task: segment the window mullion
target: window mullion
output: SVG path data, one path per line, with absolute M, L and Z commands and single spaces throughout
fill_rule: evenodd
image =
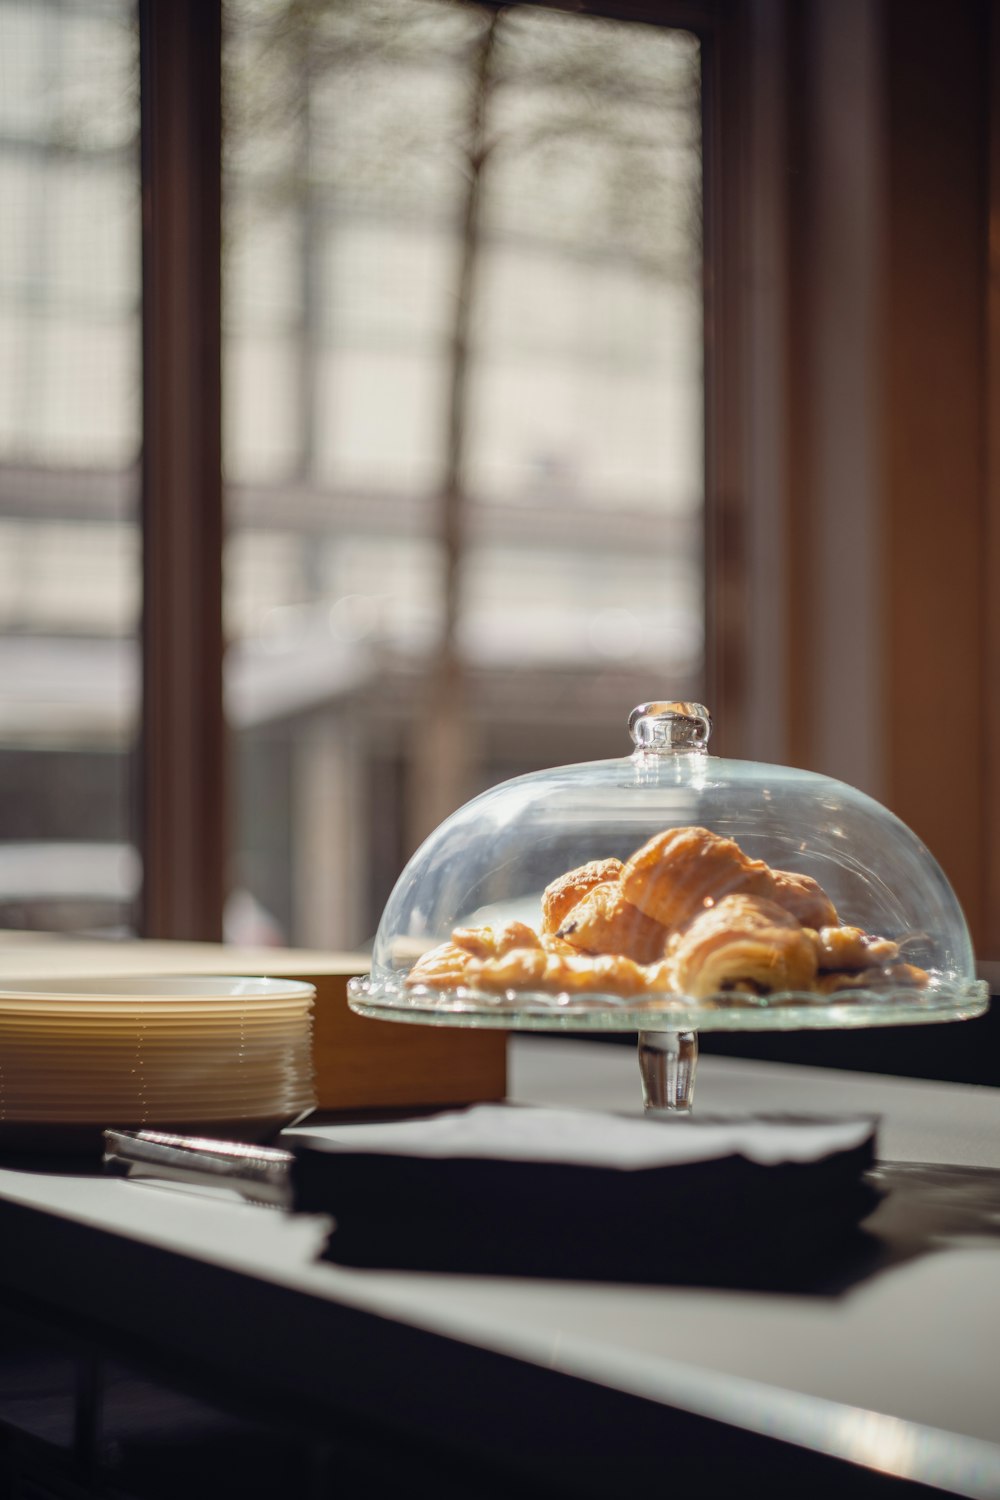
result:
M 145 936 L 209 940 L 221 939 L 225 857 L 224 738 L 222 679 L 221 282 L 221 0 L 140 0 L 143 239 L 143 697 L 139 817 L 145 872 L 141 928 Z

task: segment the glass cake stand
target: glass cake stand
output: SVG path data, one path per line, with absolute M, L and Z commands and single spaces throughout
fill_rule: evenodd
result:
M 638 1054 L 643 1100 L 647 1112 L 688 1113 L 693 1103 L 699 1032 L 782 1032 L 819 1029 L 840 1030 L 972 1020 L 989 1009 L 989 988 L 985 981 L 938 981 L 923 989 L 849 990 L 830 996 L 791 992 L 762 997 L 728 995 L 700 1001 L 680 996 L 653 996 L 640 1001 L 603 994 L 514 993 L 490 994 L 469 989 L 433 990 L 423 987 L 407 989 L 398 975 L 377 979 L 369 975 L 350 980 L 347 999 L 352 1011 L 370 1018 L 411 1024 L 546 1032 L 638 1033 Z
M 349 1004 L 360 1015 L 399 1022 L 530 1031 L 636 1032 L 646 1108 L 674 1113 L 691 1109 L 699 1032 L 837 1030 L 968 1020 L 988 1009 L 988 986 L 977 979 L 971 939 L 958 898 L 930 851 L 894 814 L 858 789 L 812 771 L 709 755 L 712 718 L 703 704 L 665 701 L 638 705 L 628 717 L 631 755 L 535 771 L 486 790 L 443 821 L 407 863 L 383 911 L 372 952 L 372 973 L 349 984 Z M 800 935 L 808 929 L 818 945 L 812 974 Z M 608 955 L 622 955 L 631 968 L 601 969 Z M 659 968 L 675 938 L 682 944 L 663 974 Z M 527 948 L 530 958 L 505 966 L 505 956 Z M 695 946 L 681 970 L 685 933 Z M 540 968 L 530 951 L 548 953 Z

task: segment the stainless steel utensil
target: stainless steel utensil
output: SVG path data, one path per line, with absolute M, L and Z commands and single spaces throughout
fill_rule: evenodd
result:
M 109 1130 L 104 1131 L 103 1167 L 107 1173 L 138 1180 L 169 1181 L 200 1187 L 211 1186 L 233 1189 L 249 1202 L 289 1210 L 292 1203 L 290 1171 L 293 1158 L 290 1152 L 275 1148 L 150 1131 Z

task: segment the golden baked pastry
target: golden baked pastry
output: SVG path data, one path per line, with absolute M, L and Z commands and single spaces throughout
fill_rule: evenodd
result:
M 804 926 L 815 929 L 838 926 L 839 918 L 833 903 L 818 882 L 806 875 L 773 869 L 769 871 L 770 880 L 763 882 L 757 891 L 785 909 Z
M 557 960 L 540 948 L 510 950 L 506 955 L 474 962 L 469 968 L 467 982 L 480 989 L 503 991 L 507 989 L 529 990 L 541 988 L 549 964 Z
M 890 962 L 886 964 L 862 970 L 846 971 L 832 971 L 819 974 L 815 983 L 815 989 L 821 994 L 830 994 L 851 989 L 924 988 L 929 983 L 930 977 L 926 970 L 903 962 Z
M 643 972 L 645 976 L 646 988 L 653 997 L 667 993 L 673 993 L 675 989 L 673 962 L 672 958 L 666 957 L 655 963 L 644 966 Z
M 580 993 L 592 991 L 615 994 L 625 997 L 645 993 L 651 986 L 651 972 L 626 957 L 611 955 L 589 955 L 577 951 L 555 952 L 539 947 L 511 948 L 506 954 L 476 959 L 466 950 L 449 941 L 424 955 L 411 970 L 405 982 L 410 987 L 421 985 L 444 989 L 465 987 L 493 992 L 512 990 Z
M 629 902 L 617 881 L 597 885 L 572 908 L 556 935 L 577 949 L 593 954 L 609 954 L 625 956 L 640 964 L 653 963 L 663 957 L 667 938 L 667 929 Z
M 428 951 L 412 966 L 405 981 L 408 986 L 426 985 L 430 987 L 452 988 L 465 983 L 469 966 L 476 961 L 469 950 L 449 940 Z
M 557 932 L 574 906 L 598 885 L 619 879 L 623 866 L 619 859 L 611 858 L 602 860 L 595 860 L 565 873 L 547 886 L 542 896 L 542 920 L 541 929 L 543 934 Z
M 888 939 L 873 937 L 859 928 L 851 926 L 824 926 L 815 934 L 819 971 L 860 970 L 897 958 L 899 951 L 898 944 Z
M 749 859 L 736 842 L 699 827 L 685 827 L 663 831 L 637 850 L 626 863 L 621 876 L 621 888 L 628 901 L 669 930 L 681 929 L 699 912 L 770 874 L 764 861 Z
M 498 931 L 488 926 L 476 928 L 458 928 L 453 931 L 451 942 L 469 953 L 471 957 L 484 958 L 500 956 L 517 948 L 536 948 L 540 946 L 539 936 L 527 924 L 513 920 Z
M 544 950 L 554 954 L 568 956 L 578 956 L 581 951 L 569 942 L 555 934 L 543 933 L 540 939 L 541 945 Z
M 817 974 L 817 956 L 814 938 L 785 909 L 764 898 L 736 893 L 722 899 L 693 919 L 687 929 L 672 938 L 668 951 L 673 986 L 678 992 L 700 999 L 720 992 L 735 991 L 765 995 L 784 990 L 809 990 Z
M 496 950 L 496 933 L 492 927 L 485 926 L 477 928 L 457 928 L 452 932 L 451 944 L 465 951 L 470 957 L 483 958 L 495 956 Z
M 824 889 L 812 877 L 771 868 L 763 861 L 750 859 L 735 841 L 698 826 L 666 830 L 648 841 L 624 864 L 618 859 L 595 860 L 568 872 L 548 885 L 542 899 L 541 934 L 518 920 L 501 927 L 460 927 L 413 966 L 405 983 L 443 989 L 465 987 L 493 992 L 609 993 L 653 1004 L 663 995 L 678 994 L 701 1000 L 721 992 L 735 998 L 808 991 L 825 995 L 845 990 L 895 986 L 922 987 L 930 981 L 927 972 L 901 961 L 899 944 L 841 923 Z
M 649 983 L 646 971 L 630 959 L 621 956 L 547 953 L 543 950 L 516 950 L 499 959 L 472 962 L 467 982 L 487 991 L 519 990 L 578 993 L 586 992 L 609 993 L 625 997 L 645 992 Z
M 511 921 L 502 928 L 497 941 L 497 955 L 502 955 L 515 949 L 540 948 L 540 939 L 537 933 L 528 925 L 519 921 Z
M 921 967 L 902 961 L 888 963 L 883 967 L 882 971 L 886 976 L 888 983 L 894 986 L 925 988 L 930 984 L 931 976 L 929 972 Z
M 424 954 L 410 970 L 405 982 L 410 986 L 422 984 L 434 987 L 447 988 L 471 982 L 469 977 L 478 963 L 503 957 L 517 950 L 533 950 L 541 954 L 539 936 L 526 924 L 514 921 L 507 924 L 498 931 L 488 926 L 477 928 L 456 928 L 451 939 Z

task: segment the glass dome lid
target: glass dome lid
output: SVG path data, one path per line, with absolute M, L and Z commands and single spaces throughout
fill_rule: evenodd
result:
M 910 829 L 872 798 L 835 779 L 782 766 L 713 757 L 706 752 L 712 721 L 699 703 L 642 704 L 629 718 L 634 750 L 622 758 L 565 766 L 508 780 L 476 797 L 443 822 L 409 860 L 385 908 L 375 941 L 371 974 L 353 982 L 348 995 L 355 1011 L 388 1019 L 529 1029 L 684 1031 L 884 1025 L 969 1018 L 986 1010 L 988 987 L 976 981 L 972 946 L 962 910 L 942 870 Z

